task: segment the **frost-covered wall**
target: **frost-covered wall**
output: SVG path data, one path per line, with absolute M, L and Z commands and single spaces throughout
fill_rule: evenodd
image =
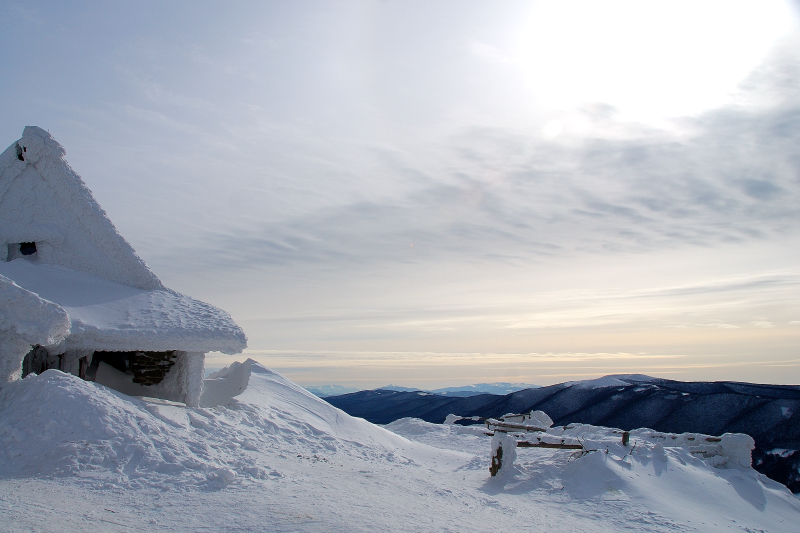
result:
M 23 358 L 33 344 L 52 345 L 63 341 L 70 331 L 70 320 L 64 309 L 57 305 L 41 298 L 37 295 L 20 287 L 8 278 L 0 275 L 0 383 L 14 380 L 20 377 Z
M 204 354 L 178 351 L 176 355 L 176 364 L 159 383 L 151 385 L 143 385 L 132 382 L 130 375 L 124 373 L 103 362 L 99 364 L 94 381 L 110 388 L 131 396 L 147 396 L 182 402 L 190 406 L 198 406 L 203 386 L 203 380 Z
M 22 138 L 0 155 L 0 262 L 8 259 L 9 245 L 35 241 L 38 262 L 64 266 L 68 268 L 141 289 L 164 289 L 162 283 L 118 232 L 78 175 L 71 169 L 64 159 L 65 151 L 47 132 L 37 127 L 29 126 L 24 129 Z

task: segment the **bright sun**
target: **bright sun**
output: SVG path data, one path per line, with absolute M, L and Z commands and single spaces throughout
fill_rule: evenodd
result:
M 699 112 L 725 103 L 736 87 L 765 56 L 775 41 L 797 24 L 797 17 L 788 2 L 778 0 L 754 2 L 678 0 L 662 3 L 633 0 L 612 0 L 601 2 L 590 0 L 566 1 L 539 3 L 533 8 L 522 39 L 520 60 L 535 98 L 542 106 L 552 109 L 569 109 L 588 103 L 602 102 L 614 106 L 625 119 L 647 122 Z

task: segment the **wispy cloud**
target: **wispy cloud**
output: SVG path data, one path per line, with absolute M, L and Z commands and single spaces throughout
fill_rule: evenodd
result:
M 242 265 L 334 261 L 353 262 L 433 259 L 461 254 L 473 260 L 505 260 L 579 251 L 641 251 L 753 241 L 796 233 L 800 228 L 800 163 L 795 154 L 800 138 L 800 108 L 759 110 L 733 108 L 711 113 L 694 121 L 697 133 L 689 137 L 655 132 L 650 138 L 592 139 L 555 146 L 537 140 L 516 153 L 508 148 L 519 141 L 513 132 L 466 132 L 441 149 L 435 168 L 407 153 L 377 160 L 369 170 L 351 169 L 358 174 L 339 182 L 317 182 L 317 192 L 340 199 L 307 213 L 263 221 L 249 217 L 243 226 L 230 219 L 203 238 L 204 265 L 216 267 L 215 258 L 207 253 L 219 250 L 226 261 L 234 254 Z M 359 189 L 369 174 L 385 182 L 404 181 L 406 190 Z M 413 243 L 414 255 L 407 253 Z
M 240 358 L 250 357 L 283 373 L 302 384 L 335 383 L 366 388 L 373 388 L 388 385 L 387 379 L 423 388 L 474 383 L 489 379 L 500 381 L 511 377 L 542 385 L 547 385 L 573 379 L 590 379 L 613 373 L 631 373 L 632 369 L 657 377 L 694 380 L 713 379 L 721 375 L 734 375 L 738 372 L 753 378 L 759 376 L 764 368 L 800 369 L 800 358 L 773 358 L 757 361 L 713 355 L 701 357 L 685 354 L 589 353 L 477 353 L 411 352 L 352 352 L 247 350 Z M 211 354 L 206 361 L 210 369 L 230 364 L 230 358 Z

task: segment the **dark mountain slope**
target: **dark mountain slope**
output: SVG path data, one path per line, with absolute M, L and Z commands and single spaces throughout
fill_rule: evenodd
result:
M 490 394 L 484 394 L 465 397 L 456 397 L 415 391 L 411 392 L 377 389 L 364 391 L 338 396 L 324 398 L 326 401 L 352 415 L 360 417 L 377 424 L 387 424 L 395 420 L 406 417 L 413 417 L 437 423 L 443 422 L 446 416 L 454 411 L 461 412 L 480 410 L 489 400 L 504 397 Z
M 504 414 L 541 410 L 549 414 L 556 424 L 585 423 L 629 430 L 642 427 L 668 432 L 695 432 L 718 435 L 728 432 L 747 433 L 755 439 L 756 447 L 753 456 L 754 467 L 761 472 L 787 485 L 795 492 L 800 492 L 800 387 L 729 382 L 686 382 L 640 377 L 633 379 L 623 376 L 607 385 L 608 379 L 557 385 L 520 391 L 502 396 L 488 394 L 463 398 L 415 392 L 365 391 L 325 399 L 350 414 L 381 424 L 386 424 L 403 417 L 414 417 L 441 424 L 449 413 L 465 416 L 496 417 Z

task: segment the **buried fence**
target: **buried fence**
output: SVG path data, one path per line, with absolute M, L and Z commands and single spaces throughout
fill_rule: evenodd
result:
M 552 420 L 540 410 L 525 414 L 511 414 L 495 419 L 485 419 L 485 435 L 492 436 L 490 473 L 493 477 L 516 461 L 517 448 L 540 448 L 572 451 L 567 460 L 574 460 L 601 449 L 608 453 L 612 451 L 624 460 L 636 452 L 666 458 L 665 448 L 684 448 L 693 456 L 707 461 L 711 466 L 720 467 L 730 464 L 751 467 L 751 453 L 754 448 L 753 439 L 748 435 L 727 433 L 719 437 L 693 433 L 678 434 L 658 432 L 648 429 L 640 429 L 629 431 L 580 424 L 552 427 Z

